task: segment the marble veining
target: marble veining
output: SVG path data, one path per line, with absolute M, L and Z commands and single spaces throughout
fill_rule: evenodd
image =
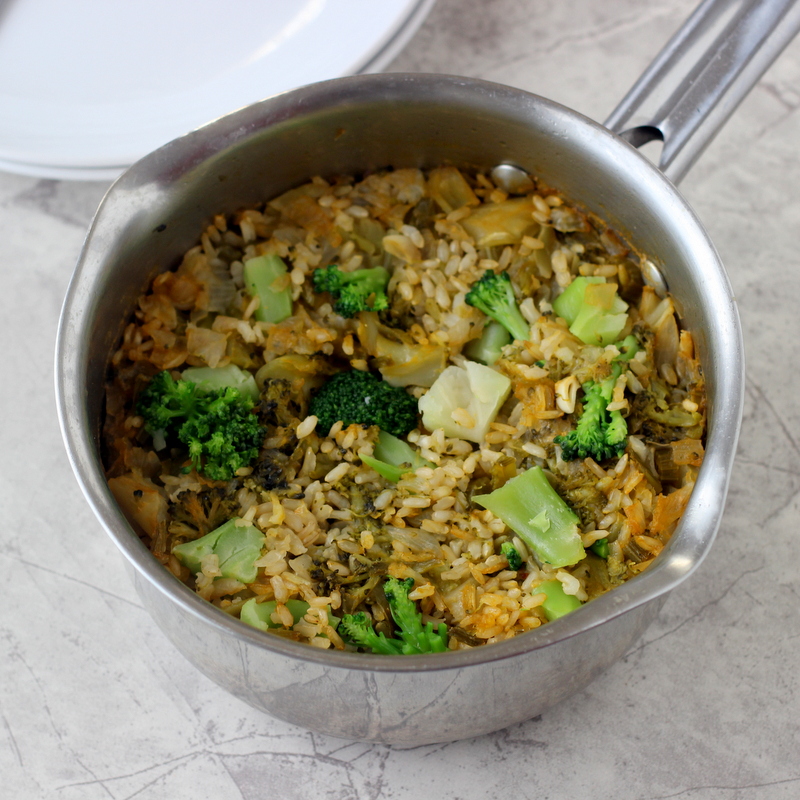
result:
M 583 691 L 533 720 L 473 740 L 407 749 L 335 740 L 265 717 L 211 684 L 171 647 L 140 606 L 118 555 L 78 491 L 60 439 L 52 389 L 54 341 L 59 308 L 87 226 L 107 184 L 42 180 L 0 173 L 0 229 L 3 241 L 0 297 L 2 340 L 6 345 L 1 403 L 0 569 L 5 579 L 0 629 L 0 796 L 65 800 L 185 798 L 327 798 L 334 800 L 501 797 L 720 800 L 788 800 L 800 796 L 800 569 L 797 554 L 800 487 L 800 381 L 796 372 L 800 283 L 796 240 L 800 216 L 800 40 L 771 68 L 681 185 L 715 242 L 737 293 L 747 349 L 746 409 L 727 508 L 716 545 L 697 573 L 671 595 L 655 623 L 625 657 Z M 693 5 L 692 0 L 539 0 L 441 0 L 391 70 L 457 73 L 507 83 L 553 98 L 595 119 L 603 120 Z

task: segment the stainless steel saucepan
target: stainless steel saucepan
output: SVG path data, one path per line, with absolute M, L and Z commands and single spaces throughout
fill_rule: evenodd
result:
M 696 568 L 711 546 L 721 518 L 740 424 L 743 390 L 743 348 L 735 302 L 721 262 L 700 223 L 671 182 L 680 178 L 742 97 L 800 27 L 800 6 L 787 0 L 706 0 L 667 46 L 604 127 L 560 105 L 519 90 L 467 78 L 436 75 L 390 74 L 352 77 L 304 87 L 251 105 L 170 143 L 136 163 L 111 187 L 91 226 L 63 307 L 57 347 L 57 398 L 63 433 L 75 473 L 91 506 L 125 557 L 142 603 L 175 646 L 207 676 L 256 708 L 301 726 L 335 736 L 392 743 L 419 744 L 469 738 L 531 717 L 581 688 L 626 652 L 656 615 L 668 593 Z M 696 336 L 707 381 L 710 408 L 707 455 L 688 508 L 676 534 L 654 565 L 636 578 L 569 615 L 507 642 L 446 655 L 389 657 L 317 650 L 251 629 L 200 599 L 154 560 L 116 504 L 107 487 L 99 452 L 107 364 L 138 296 L 155 273 L 175 264 L 213 215 L 257 204 L 317 174 L 356 173 L 389 165 L 429 167 L 446 163 L 489 169 L 504 162 L 533 173 L 609 223 L 652 258 L 678 303 L 684 323 Z M 661 172 L 633 147 L 652 139 L 663 139 Z

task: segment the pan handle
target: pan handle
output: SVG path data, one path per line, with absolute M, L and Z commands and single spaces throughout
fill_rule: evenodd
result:
M 663 146 L 658 166 L 675 184 L 680 181 L 744 97 L 800 29 L 800 2 L 796 0 L 703 0 L 680 30 L 671 39 L 605 122 L 605 126 L 637 148 L 652 140 L 662 140 Z

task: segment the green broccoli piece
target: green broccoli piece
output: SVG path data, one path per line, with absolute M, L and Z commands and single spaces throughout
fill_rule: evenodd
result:
M 344 272 L 336 265 L 315 269 L 312 278 L 315 292 L 328 292 L 335 297 L 334 310 L 343 317 L 351 318 L 361 311 L 378 311 L 387 309 L 389 304 L 386 289 L 390 276 L 389 272 L 384 267 L 376 267 L 368 269 L 359 269 L 352 272 Z
M 596 541 L 589 547 L 593 552 L 602 559 L 607 560 L 609 556 L 609 543 L 608 538 L 603 538 Z
M 362 648 L 371 649 L 373 653 L 384 655 L 397 655 L 402 654 L 403 642 L 393 638 L 387 638 L 384 633 L 376 634 L 365 612 L 358 612 L 354 614 L 344 615 L 341 620 L 338 630 L 343 633 L 348 640 Z
M 523 561 L 519 552 L 510 542 L 504 542 L 501 546 L 500 550 L 501 554 L 505 556 L 507 560 L 509 569 L 512 570 L 517 571 L 522 567 Z
M 447 650 L 447 629 L 445 624 L 440 622 L 435 630 L 431 621 L 422 626 L 422 615 L 417 611 L 416 604 L 408 596 L 414 585 L 413 579 L 400 580 L 390 576 L 384 584 L 384 592 L 388 600 L 393 619 L 400 629 L 399 635 L 403 642 L 402 653 L 407 655 L 421 653 L 443 652 Z
M 165 433 L 174 427 L 176 421 L 187 418 L 193 414 L 198 405 L 198 392 L 195 384 L 187 381 L 175 381 L 168 370 L 155 375 L 140 394 L 137 405 L 137 412 L 144 417 L 147 430 L 151 432 L 159 431 Z
M 576 610 L 581 607 L 581 601 L 573 595 L 567 595 L 564 591 L 562 583 L 557 580 L 549 580 L 541 583 L 531 591 L 545 594 L 546 598 L 541 607 L 547 617 L 548 621 L 552 621 Z
M 581 386 L 584 392 L 583 410 L 576 427 L 566 435 L 556 436 L 554 440 L 561 448 L 563 459 L 568 460 L 590 457 L 599 462 L 612 457 L 621 455 L 625 448 L 627 427 L 619 412 L 607 412 L 607 406 L 611 401 L 614 386 L 619 373 L 615 369 L 609 378 L 601 382 L 588 381 Z
M 469 342 L 462 352 L 470 358 L 491 366 L 502 356 L 503 347 L 512 342 L 511 335 L 501 323 L 493 321 L 484 327 L 482 334 L 479 338 Z
M 523 317 L 517 305 L 510 278 L 507 273 L 495 273 L 488 269 L 478 281 L 474 283 L 471 289 L 466 296 L 466 302 L 482 311 L 496 321 L 502 324 L 515 340 L 528 340 L 530 336 L 530 327 Z
M 260 393 L 254 375 L 248 371 L 242 369 L 231 362 L 223 367 L 188 367 L 181 374 L 181 379 L 185 381 L 195 383 L 200 392 L 204 392 L 232 387 L 237 389 L 244 395 L 248 396 L 256 403 L 259 399 Z
M 618 296 L 616 284 L 605 283 L 605 278 L 596 276 L 590 277 L 579 276 L 575 278 L 565 290 L 553 303 L 553 310 L 567 321 L 570 332 L 586 344 L 608 345 L 616 340 L 628 321 L 627 311 L 628 305 Z
M 400 580 L 389 576 L 383 586 L 393 619 L 399 629 L 398 638 L 388 638 L 383 634 L 377 634 L 372 627 L 366 615 L 362 612 L 343 616 L 339 628 L 351 642 L 361 647 L 368 648 L 377 654 L 396 655 L 402 654 L 407 655 L 446 652 L 448 643 L 447 626 L 443 623 L 439 623 L 435 630 L 432 622 L 422 625 L 422 614 L 418 611 L 415 603 L 408 596 L 414 585 L 413 579 Z
M 191 381 L 174 380 L 167 370 L 155 376 L 141 393 L 137 403 L 137 412 L 145 419 L 145 427 L 154 437 L 175 439 L 187 447 L 193 466 L 211 480 L 230 480 L 241 467 L 248 466 L 257 456 L 264 438 L 264 431 L 253 411 L 253 399 L 232 386 L 204 391 Z
M 334 423 L 341 420 L 345 427 L 353 423 L 371 426 L 375 425 L 395 436 L 404 436 L 416 426 L 418 414 L 417 401 L 402 387 L 393 387 L 371 373 L 357 370 L 336 373 L 313 395 L 310 405 L 310 413 L 318 418 L 318 429 L 322 435 L 327 435 Z
M 575 429 L 564 435 L 556 436 L 554 441 L 561 446 L 562 456 L 566 461 L 590 457 L 599 462 L 609 458 L 621 456 L 627 444 L 627 422 L 619 410 L 609 411 L 607 407 L 612 399 L 614 387 L 624 367 L 624 362 L 630 360 L 638 349 L 638 343 L 632 334 L 616 345 L 621 353 L 613 360 L 611 375 L 601 382 L 588 381 L 581 386 L 584 392 L 583 410 Z
M 586 556 L 578 527 L 579 518 L 550 484 L 541 467 L 536 466 L 514 477 L 490 494 L 473 496 L 473 501 L 490 511 L 501 520 L 522 539 L 540 562 L 562 567 L 576 564 Z
M 259 603 L 259 597 L 252 597 L 241 606 L 240 619 L 244 623 L 263 631 L 284 627 L 271 619 L 277 608 L 277 601 L 273 600 Z M 285 604 L 292 616 L 294 625 L 302 620 L 310 607 L 309 603 L 298 599 L 288 599 Z
M 377 437 L 372 457 L 366 454 L 358 453 L 361 460 L 387 480 L 396 483 L 403 475 L 413 471 L 422 466 L 434 467 L 433 463 L 424 458 L 406 442 L 382 430 Z
M 257 573 L 255 562 L 260 556 L 265 537 L 258 529 L 251 525 L 241 526 L 237 524 L 237 518 L 233 518 L 203 537 L 173 547 L 172 552 L 193 574 L 201 571 L 203 558 L 213 554 L 218 555 L 221 577 L 236 579 L 244 583 L 251 583 L 256 579 Z
M 277 323 L 292 315 L 293 306 L 291 285 L 288 279 L 288 272 L 285 262 L 275 254 L 258 256 L 243 262 L 243 278 L 248 291 L 254 297 L 259 297 L 260 303 L 254 314 L 255 319 L 263 322 Z

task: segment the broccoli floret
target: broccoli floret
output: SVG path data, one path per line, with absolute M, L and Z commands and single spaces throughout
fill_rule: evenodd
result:
M 139 396 L 136 410 L 145 420 L 146 430 L 159 437 L 176 439 L 187 447 L 194 467 L 212 480 L 230 480 L 239 468 L 249 465 L 257 456 L 264 437 L 264 431 L 253 411 L 253 399 L 232 387 L 203 391 L 192 381 L 174 380 L 167 370 L 155 376 Z
M 413 579 L 400 580 L 389 576 L 384 585 L 384 592 L 388 600 L 393 619 L 400 629 L 399 635 L 403 642 L 402 654 L 442 652 L 447 651 L 447 629 L 445 624 L 440 622 L 435 630 L 431 621 L 422 626 L 422 615 L 417 611 L 416 604 L 408 596 L 414 585 Z
M 515 339 L 522 340 L 528 340 L 530 336 L 530 327 L 523 317 L 517 305 L 510 278 L 507 273 L 495 273 L 488 269 L 483 275 L 472 287 L 466 297 L 466 302 L 482 311 L 496 321 L 502 324 Z
M 581 386 L 584 392 L 583 411 L 575 429 L 564 435 L 555 437 L 554 441 L 560 445 L 563 459 L 568 460 L 590 457 L 599 462 L 609 458 L 622 456 L 627 443 L 627 422 L 619 410 L 608 411 L 608 406 L 612 399 L 615 384 L 623 369 L 623 362 L 630 360 L 639 348 L 635 336 L 631 335 L 617 345 L 621 354 L 614 359 L 610 376 L 601 382 L 588 381 Z
M 174 427 L 174 421 L 187 418 L 193 414 L 198 402 L 198 394 L 196 384 L 186 381 L 175 381 L 169 372 L 165 370 L 155 375 L 140 394 L 137 405 L 137 412 L 144 417 L 148 431 L 153 432 L 158 431 L 165 433 Z
M 615 369 L 609 378 L 601 382 L 588 381 L 581 386 L 584 392 L 583 411 L 575 429 L 565 435 L 557 436 L 554 441 L 561 446 L 562 456 L 566 461 L 591 457 L 598 462 L 621 454 L 626 444 L 627 425 L 618 412 L 607 412 L 607 406 L 611 401 L 615 384 L 619 373 Z
M 364 612 L 344 616 L 339 627 L 354 644 L 371 649 L 373 653 L 391 655 L 402 654 L 407 655 L 446 652 L 448 642 L 446 625 L 440 622 L 435 630 L 432 622 L 422 625 L 422 614 L 417 610 L 416 605 L 408 596 L 414 585 L 413 579 L 400 580 L 390 576 L 384 583 L 384 590 L 393 619 L 399 629 L 397 638 L 388 638 L 383 634 L 376 634 Z
M 507 560 L 509 569 L 516 571 L 522 567 L 523 561 L 517 549 L 509 542 L 504 542 L 501 546 L 501 555 L 505 556 Z
M 316 269 L 313 274 L 313 284 L 316 292 L 330 292 L 335 298 L 334 310 L 343 317 L 351 318 L 361 311 L 380 311 L 388 308 L 388 298 L 385 292 L 390 276 L 388 271 L 382 267 L 356 270 L 352 272 L 342 272 L 338 266 L 331 264 L 327 267 Z
M 370 649 L 373 653 L 385 655 L 397 655 L 402 654 L 402 642 L 393 638 L 387 638 L 383 633 L 377 634 L 374 630 L 369 619 L 364 612 L 359 612 L 343 616 L 338 629 L 350 641 L 360 647 Z
M 609 545 L 608 538 L 603 538 L 596 541 L 589 548 L 599 557 L 607 560 L 609 556 Z
M 336 373 L 314 395 L 310 404 L 310 413 L 318 418 L 318 429 L 322 435 L 327 435 L 334 423 L 339 420 L 346 426 L 353 424 L 374 425 L 395 436 L 404 436 L 416 426 L 418 413 L 417 402 L 404 388 L 391 386 L 371 373 L 357 370 Z

